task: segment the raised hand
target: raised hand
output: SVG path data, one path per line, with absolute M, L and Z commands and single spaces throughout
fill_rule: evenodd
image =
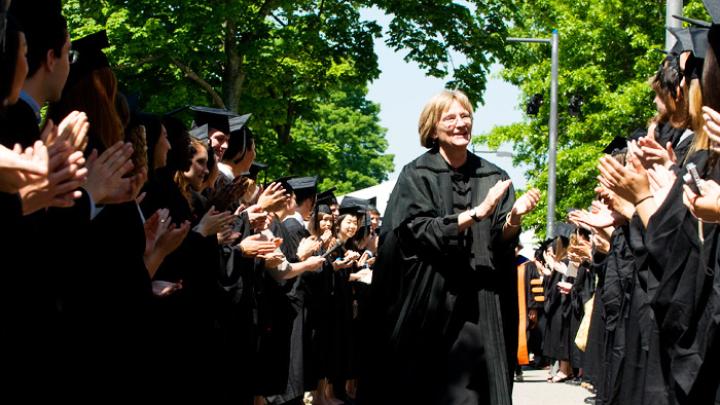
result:
M 87 135 L 89 128 L 89 124 L 87 116 L 84 112 L 73 111 L 61 121 L 58 127 L 58 140 L 67 142 L 77 151 L 84 151 L 88 142 Z
M 263 190 L 258 199 L 257 204 L 261 207 L 263 211 L 273 212 L 283 208 L 289 196 L 283 188 L 281 183 L 272 183 L 264 190 Z
M 13 150 L 8 149 L 0 144 L 0 191 L 8 193 L 17 193 L 20 188 L 28 185 L 34 182 L 40 182 L 47 179 L 48 171 L 48 151 L 41 141 L 37 141 L 32 147 L 28 148 L 23 152 L 20 146 L 17 144 Z
M 683 202 L 695 217 L 706 222 L 720 222 L 720 206 L 718 203 L 720 199 L 720 185 L 713 180 L 705 180 L 700 183 L 699 187 L 702 194 L 698 195 L 688 186 L 684 184 Z
M 663 204 L 676 180 L 676 174 L 666 166 L 656 164 L 650 169 L 648 169 L 648 176 L 651 189 L 653 193 L 656 204 L 659 206 Z
M 170 222 L 171 220 L 169 216 L 166 223 L 170 225 L 161 233 L 157 239 L 155 247 L 158 250 L 165 256 L 176 250 L 182 243 L 188 234 L 190 229 L 190 221 L 185 221 L 178 227 L 173 223 Z
M 523 216 L 527 214 L 533 210 L 537 205 L 541 197 L 540 192 L 537 188 L 531 189 L 522 196 L 516 200 L 513 206 L 512 211 L 512 215 Z
M 509 179 L 503 181 L 501 180 L 491 187 L 482 203 L 477 206 L 475 210 L 480 218 L 486 218 L 494 212 L 495 208 L 507 191 L 511 184 L 511 180 Z
M 298 246 L 297 253 L 298 258 L 302 261 L 309 257 L 317 251 L 321 247 L 321 242 L 310 237 L 302 239 Z
M 132 170 L 134 166 L 130 158 L 133 152 L 132 143 L 117 142 L 99 156 L 95 150 L 90 155 L 88 161 L 89 174 L 87 183 L 85 187 L 95 203 L 100 204 L 116 204 L 134 200 L 142 187 L 147 178 L 146 169 L 141 170 L 132 177 L 123 177 Z
M 633 215 L 635 211 L 634 205 L 628 201 L 622 198 L 604 186 L 599 186 L 594 190 L 607 205 L 611 210 L 619 214 L 627 220 L 629 220 Z
M 647 169 L 653 165 L 658 164 L 669 168 L 671 166 L 676 163 L 676 157 L 671 142 L 667 142 L 666 148 L 661 145 L 653 138 L 644 137 L 639 140 L 637 144 L 642 151 L 648 164 L 644 165 Z
M 217 234 L 218 245 L 231 245 L 241 236 L 240 232 L 234 230 L 232 226 L 227 226 Z
M 618 162 L 613 158 L 609 156 L 602 157 L 598 166 L 601 174 L 598 178 L 601 184 L 621 197 L 634 205 L 639 201 L 644 198 L 651 195 L 648 177 L 645 169 L 634 155 L 629 153 L 627 156 L 629 167 L 625 167 Z
M 41 209 L 49 207 L 69 207 L 73 205 L 75 200 L 83 194 L 76 190 L 83 185 L 86 179 L 87 171 L 85 167 L 85 160 L 81 151 L 74 151 L 67 143 L 59 142 L 48 149 L 48 174 L 46 178 L 44 176 L 23 187 L 19 191 L 23 208 L 23 213 L 26 215 Z M 51 121 L 47 126 L 52 126 Z
M 711 149 L 717 153 L 720 153 L 720 113 L 707 106 L 702 107 L 703 115 L 705 122 L 703 129 L 710 139 L 710 143 Z
M 244 239 L 237 245 L 242 253 L 243 257 L 252 257 L 268 255 L 272 254 L 275 250 L 277 248 L 274 242 L 270 241 L 262 234 L 256 234 L 247 237 Z
M 222 212 L 216 211 L 214 206 L 212 206 L 201 219 L 194 229 L 203 236 L 206 237 L 221 232 L 224 228 L 232 223 L 236 218 L 231 212 Z

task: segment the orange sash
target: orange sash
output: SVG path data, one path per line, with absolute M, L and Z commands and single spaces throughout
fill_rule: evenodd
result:
M 527 317 L 528 315 L 526 302 L 525 281 L 525 265 L 527 262 L 518 266 L 517 271 L 518 312 L 518 338 L 517 361 L 520 366 L 529 364 L 529 357 L 527 345 L 527 337 L 526 333 L 527 325 Z

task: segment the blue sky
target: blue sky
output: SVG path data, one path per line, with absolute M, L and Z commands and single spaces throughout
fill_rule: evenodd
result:
M 380 116 L 381 125 L 387 129 L 387 137 L 389 144 L 388 152 L 395 155 L 395 171 L 390 177 L 395 178 L 403 166 L 425 151 L 420 145 L 417 130 L 418 117 L 425 103 L 430 97 L 443 89 L 446 81 L 426 76 L 414 62 L 407 63 L 403 59 L 404 53 L 394 51 L 386 46 L 382 39 L 376 39 L 375 48 L 382 73 L 379 78 L 369 85 L 369 99 L 380 104 L 381 109 Z M 502 66 L 494 66 L 485 94 L 485 104 L 477 109 L 474 116 L 473 134 L 483 134 L 496 125 L 505 125 L 522 120 L 522 112 L 518 109 L 519 89 L 499 78 L 498 72 Z M 505 169 L 509 174 L 516 188 L 524 188 L 526 183 L 522 169 L 513 167 L 511 158 L 482 153 L 481 156 Z M 362 11 L 363 18 L 375 20 L 384 27 L 390 19 L 377 9 L 366 9 Z M 454 56 L 455 63 L 462 63 L 461 56 Z M 511 145 L 505 145 L 500 150 L 511 151 Z

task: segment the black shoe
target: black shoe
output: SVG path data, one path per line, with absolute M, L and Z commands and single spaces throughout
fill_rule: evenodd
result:
M 596 403 L 596 397 L 588 397 L 584 399 L 584 403 L 588 404 L 593 405 Z
M 582 382 L 580 377 L 576 377 L 566 380 L 565 383 L 567 384 L 579 386 L 581 383 Z

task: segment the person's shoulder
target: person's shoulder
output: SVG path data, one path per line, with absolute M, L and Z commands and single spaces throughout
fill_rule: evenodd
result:
M 422 154 L 404 166 L 402 171 L 405 172 L 410 170 L 423 169 L 430 169 L 436 171 L 447 170 L 447 165 L 443 165 L 442 157 L 440 155 L 437 150 L 431 149 Z

